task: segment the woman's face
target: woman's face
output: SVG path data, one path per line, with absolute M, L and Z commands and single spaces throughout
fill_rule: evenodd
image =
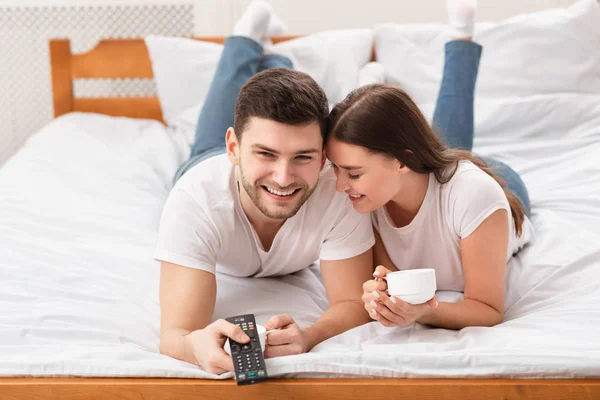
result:
M 352 202 L 355 210 L 361 213 L 367 213 L 375 210 L 387 204 L 400 190 L 403 175 L 400 162 L 396 159 L 388 157 L 382 154 L 373 153 L 362 147 L 341 142 L 334 138 L 330 138 L 326 146 L 326 153 L 334 168 L 337 180 L 336 190 L 347 194 Z

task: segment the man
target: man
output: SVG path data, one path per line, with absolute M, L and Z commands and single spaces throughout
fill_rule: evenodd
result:
M 241 32 L 227 39 L 217 71 L 200 116 L 191 158 L 176 174 L 177 182 L 168 199 L 161 219 L 156 259 L 161 261 L 160 301 L 161 307 L 161 353 L 199 365 L 207 372 L 216 374 L 233 370 L 232 360 L 222 349 L 227 336 L 244 344 L 250 340 L 238 327 L 223 320 L 211 322 L 216 300 L 216 272 L 240 276 L 262 277 L 292 273 L 306 268 L 319 258 L 322 277 L 330 306 L 313 326 L 301 330 L 289 315 L 274 316 L 266 325 L 266 329 L 278 329 L 268 336 L 265 357 L 304 353 L 324 340 L 370 320 L 361 300 L 363 282 L 369 280 L 373 271 L 371 248 L 375 242 L 369 217 L 355 212 L 347 195 L 335 192 L 335 174 L 325 165 L 324 140 L 327 128 L 328 106 L 324 92 L 309 75 L 291 70 L 291 60 L 276 54 L 263 54 L 263 46 L 272 12 L 265 2 L 251 3 L 244 17 L 247 33 Z

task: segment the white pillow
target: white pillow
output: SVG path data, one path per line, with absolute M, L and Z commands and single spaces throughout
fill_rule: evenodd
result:
M 579 137 L 588 135 L 590 122 L 600 122 L 600 6 L 596 0 L 581 0 L 566 9 L 555 9 L 521 15 L 496 23 L 477 24 L 474 39 L 484 47 L 476 88 L 476 135 L 519 138 L 540 136 L 558 138 L 568 135 Z M 447 25 L 402 25 L 382 24 L 375 27 L 376 54 L 386 71 L 386 80 L 405 89 L 420 106 L 424 113 L 431 117 L 439 89 L 444 64 L 444 44 L 448 40 Z
M 215 72 L 223 46 L 192 39 L 172 37 L 148 36 L 146 42 L 152 63 L 157 90 L 164 118 L 168 125 L 187 131 L 194 128 L 200 110 Z M 371 60 L 373 41 L 373 31 L 369 29 L 347 30 L 323 32 L 280 43 L 274 46 L 274 52 L 290 57 L 295 69 L 308 73 L 323 87 L 330 103 L 341 101 L 346 94 L 357 86 L 359 70 Z
M 330 103 L 336 103 L 344 99 L 349 92 L 357 87 L 359 70 L 371 60 L 373 48 L 373 31 L 369 29 L 353 29 L 351 30 L 344 30 L 323 32 L 306 36 L 296 39 L 279 43 L 274 46 L 274 52 L 288 57 L 292 60 L 295 69 L 309 74 L 324 89 Z
M 223 45 L 186 38 L 168 37 L 151 35 L 145 38 L 145 42 L 148 49 L 152 65 L 156 87 L 163 114 L 163 118 L 169 125 L 178 114 L 191 107 L 195 106 L 206 96 L 222 51 Z

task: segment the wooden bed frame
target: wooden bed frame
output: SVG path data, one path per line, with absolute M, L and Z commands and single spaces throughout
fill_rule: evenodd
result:
M 388 398 L 429 400 L 464 399 L 545 399 L 600 399 L 600 379 L 510 379 L 380 379 L 370 378 L 348 379 L 275 379 L 256 385 L 237 387 L 233 380 L 223 381 L 190 379 L 120 378 L 0 378 L 0 399 L 172 399 L 232 399 L 236 395 L 248 400 L 272 398 L 299 399 L 316 398 L 343 399 Z M 78 78 L 153 78 L 150 59 L 143 39 L 103 40 L 92 50 L 83 54 L 72 54 L 69 40 L 50 40 L 50 50 L 54 107 L 54 115 L 58 116 L 72 111 L 95 112 L 109 115 L 156 119 L 162 121 L 162 114 L 157 97 L 93 98 L 74 98 L 72 80 Z M 219 37 L 196 38 L 221 44 L 225 38 Z M 275 43 L 294 37 L 274 38 Z

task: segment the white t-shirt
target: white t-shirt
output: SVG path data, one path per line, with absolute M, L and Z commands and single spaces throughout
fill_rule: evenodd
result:
M 224 154 L 207 159 L 193 167 L 180 178 L 172 190 L 164 207 L 160 223 L 158 243 L 154 258 L 186 267 L 243 277 L 250 276 L 261 277 L 294 273 L 309 266 L 317 260 L 343 260 L 362 254 L 374 245 L 374 237 L 370 217 L 354 211 L 351 203 L 345 194 L 335 192 L 335 174 L 328 165 L 322 172 L 317 187 L 295 216 L 286 220 L 278 232 L 269 251 L 265 251 L 255 231 L 241 207 L 236 176 L 238 171 Z
M 424 200 L 415 218 L 407 226 L 396 228 L 388 213 L 386 207 L 382 207 L 372 213 L 372 219 L 375 229 L 379 232 L 390 259 L 399 270 L 424 268 L 434 268 L 436 273 L 437 290 L 464 291 L 464 280 L 461 257 L 460 240 L 467 237 L 488 217 L 497 209 L 507 209 L 510 233 L 506 261 L 531 239 L 533 228 L 528 218 L 525 218 L 521 237 L 517 237 L 508 201 L 500 185 L 485 172 L 469 161 L 460 161 L 455 174 L 446 184 L 440 184 L 433 173 L 429 176 L 428 189 Z

